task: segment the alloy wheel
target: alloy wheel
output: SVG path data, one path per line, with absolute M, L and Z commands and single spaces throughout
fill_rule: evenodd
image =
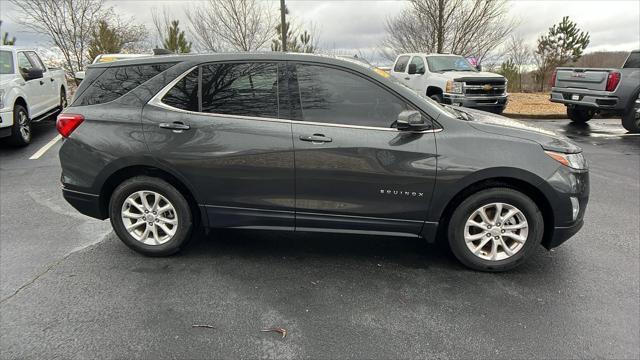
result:
M 25 111 L 20 111 L 18 114 L 18 123 L 19 129 L 22 139 L 26 142 L 30 141 L 31 135 L 31 130 L 29 122 L 29 119 Z
M 519 252 L 523 248 L 528 236 L 529 230 L 529 225 L 523 211 L 512 205 L 498 202 L 485 205 L 475 210 L 467 220 L 465 224 L 464 235 L 465 242 L 469 250 L 476 256 L 485 260 L 497 261 L 507 259 Z
M 137 191 L 126 198 L 122 206 L 121 213 L 121 217 L 126 230 L 134 239 L 147 245 L 161 245 L 171 240 L 178 228 L 178 218 L 176 209 L 168 199 L 159 193 L 152 191 Z

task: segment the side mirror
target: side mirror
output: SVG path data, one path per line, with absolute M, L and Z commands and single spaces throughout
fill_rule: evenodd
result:
M 41 69 L 33 68 L 24 73 L 23 74 L 24 78 L 26 81 L 43 78 L 43 70 Z
M 82 81 L 85 77 L 85 71 L 79 71 L 74 73 L 74 79 L 77 86 L 79 86 Z
M 416 74 L 417 67 L 416 64 L 409 64 L 408 69 L 408 74 L 413 75 L 411 74 Z
M 428 124 L 424 120 L 420 112 L 415 110 L 404 110 L 398 115 L 397 122 L 396 121 L 398 130 L 409 131 L 419 131 L 424 130 L 429 128 Z
M 479 64 L 477 64 L 475 68 L 477 69 L 475 70 L 482 71 L 482 66 Z

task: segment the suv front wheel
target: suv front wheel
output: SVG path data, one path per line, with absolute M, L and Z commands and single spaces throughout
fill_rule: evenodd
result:
M 114 190 L 109 206 L 111 223 L 117 235 L 127 246 L 140 253 L 150 256 L 165 256 L 173 254 L 181 250 L 186 244 L 190 238 L 193 225 L 191 211 L 188 203 L 184 196 L 174 187 L 164 180 L 145 176 L 138 176 L 125 181 Z
M 468 267 L 479 271 L 505 271 L 520 265 L 541 242 L 544 228 L 544 223 L 542 215 L 535 202 L 521 192 L 508 188 L 493 188 L 480 191 L 470 196 L 461 203 L 453 213 L 449 223 L 448 232 L 448 239 L 451 250 L 458 260 Z

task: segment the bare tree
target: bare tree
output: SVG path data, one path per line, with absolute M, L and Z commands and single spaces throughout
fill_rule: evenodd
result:
M 510 20 L 507 15 L 508 9 L 506 0 L 410 0 L 410 7 L 401 12 L 397 17 L 387 19 L 386 24 L 388 35 L 382 45 L 387 48 L 387 54 L 406 52 L 429 52 L 442 53 L 447 52 L 467 56 L 474 56 L 480 61 L 487 57 L 490 52 L 497 48 L 512 31 L 516 24 L 515 20 Z
M 50 39 L 61 51 L 65 59 L 65 68 L 72 74 L 82 69 L 87 62 L 87 49 L 91 34 L 91 28 L 105 16 L 104 0 L 11 0 L 22 15 L 18 22 L 36 32 L 46 34 Z
M 506 45 L 506 57 L 512 62 L 516 69 L 518 82 L 518 91 L 522 91 L 522 76 L 526 66 L 531 64 L 533 60 L 533 49 L 525 43 L 523 37 L 512 35 Z
M 213 51 L 229 50 L 240 51 L 253 51 L 264 49 L 275 35 L 275 29 L 278 22 L 275 9 L 266 3 L 253 0 L 207 0 L 204 4 L 186 11 L 191 27 L 191 32 L 198 46 L 203 49 Z

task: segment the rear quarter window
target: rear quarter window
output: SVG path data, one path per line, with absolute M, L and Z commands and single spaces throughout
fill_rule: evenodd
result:
M 105 103 L 115 100 L 133 90 L 153 77 L 173 66 L 176 63 L 161 63 L 159 64 L 152 64 L 110 67 L 100 74 L 92 83 L 88 85 L 85 91 L 76 98 L 73 105 L 78 106 L 93 105 Z M 89 80 L 86 78 L 83 82 Z

